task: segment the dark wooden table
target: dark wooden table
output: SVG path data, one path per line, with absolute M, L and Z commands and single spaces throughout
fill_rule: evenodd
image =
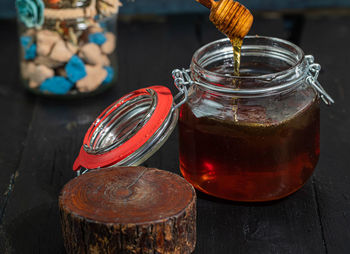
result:
M 25 92 L 19 82 L 17 38 L 16 22 L 12 21 L 0 21 L 1 38 L 0 43 L 0 241 L 0 253 L 64 253 L 57 204 L 57 198 L 62 186 L 75 176 L 71 168 L 82 142 L 83 135 L 92 121 L 104 108 L 122 95 L 132 90 L 150 85 L 165 85 L 172 88 L 171 69 L 189 66 L 193 52 L 203 44 L 222 37 L 208 21 L 206 16 L 174 16 L 145 20 L 119 21 L 118 59 L 119 63 L 119 79 L 115 87 L 104 94 L 93 98 L 66 101 L 38 98 Z M 322 107 L 321 138 L 321 157 L 314 175 L 302 189 L 289 197 L 279 201 L 263 204 L 242 204 L 215 199 L 198 193 L 198 239 L 195 253 L 350 253 L 350 160 L 350 104 L 348 83 L 350 55 L 350 17 L 307 17 L 299 37 L 301 47 L 309 54 L 313 54 L 323 68 L 320 81 L 337 102 L 332 108 Z M 177 135 L 176 130 L 163 147 L 143 165 L 179 173 L 178 166 Z M 256 18 L 252 33 L 285 38 L 289 36 L 281 19 Z

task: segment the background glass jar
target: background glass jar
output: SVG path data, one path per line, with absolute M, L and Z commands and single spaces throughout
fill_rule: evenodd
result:
M 319 105 L 320 97 L 314 86 L 310 85 L 310 66 L 312 59 L 304 56 L 303 51 L 295 45 L 283 40 L 267 37 L 248 37 L 243 41 L 240 76 L 233 76 L 233 62 L 232 47 L 228 39 L 213 42 L 197 50 L 193 57 L 190 70 L 194 85 L 189 87 L 187 103 L 182 105 L 179 117 L 179 133 L 180 167 L 183 176 L 198 189 L 208 194 L 236 201 L 265 201 L 278 199 L 286 196 L 301 188 L 313 172 L 318 160 L 320 151 L 319 135 L 320 109 Z
M 16 4 L 20 25 L 19 29 L 21 54 L 20 55 L 21 74 L 24 86 L 32 92 L 39 94 L 68 97 L 91 94 L 105 90 L 111 85 L 116 74 L 116 20 L 120 2 L 115 0 L 16 0 Z

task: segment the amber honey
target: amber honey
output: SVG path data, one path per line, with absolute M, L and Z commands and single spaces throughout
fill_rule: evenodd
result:
M 317 97 L 292 117 L 277 122 L 270 119 L 265 115 L 264 107 L 258 107 L 254 114 L 239 105 L 236 114 L 237 121 L 220 120 L 209 117 L 196 117 L 188 105 L 182 106 L 179 120 L 180 168 L 184 177 L 198 189 L 208 194 L 236 201 L 265 201 L 278 199 L 286 196 L 301 188 L 313 172 L 320 153 L 319 140 L 319 103 Z
M 233 51 L 234 70 L 234 74 L 235 76 L 239 76 L 240 74 L 239 69 L 240 71 L 240 63 L 241 53 L 241 49 L 243 42 L 243 40 L 239 38 L 230 38 L 230 41 L 232 45 Z

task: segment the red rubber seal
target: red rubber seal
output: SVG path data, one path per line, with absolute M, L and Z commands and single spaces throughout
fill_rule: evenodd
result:
M 89 144 L 92 134 L 107 117 L 116 109 L 128 101 L 142 95 L 149 95 L 148 89 L 152 89 L 155 93 L 157 97 L 157 105 L 151 117 L 140 130 L 124 143 L 112 150 L 101 154 L 96 154 L 88 153 L 82 146 L 79 154 L 73 165 L 73 170 L 76 171 L 83 167 L 87 169 L 94 169 L 111 166 L 126 158 L 143 146 L 156 131 L 160 128 L 172 109 L 173 97 L 169 89 L 163 86 L 154 86 L 137 90 L 126 95 L 112 104 L 102 112 L 90 127 L 87 132 L 84 139 L 84 144 Z

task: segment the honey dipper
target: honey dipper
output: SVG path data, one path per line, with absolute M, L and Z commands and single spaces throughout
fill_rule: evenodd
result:
M 223 33 L 228 36 L 231 40 L 237 38 L 242 40 L 246 36 L 250 29 L 253 22 L 253 17 L 249 10 L 242 5 L 238 2 L 231 0 L 221 0 L 217 2 L 213 0 L 195 0 L 211 10 L 209 18 L 212 23 Z

